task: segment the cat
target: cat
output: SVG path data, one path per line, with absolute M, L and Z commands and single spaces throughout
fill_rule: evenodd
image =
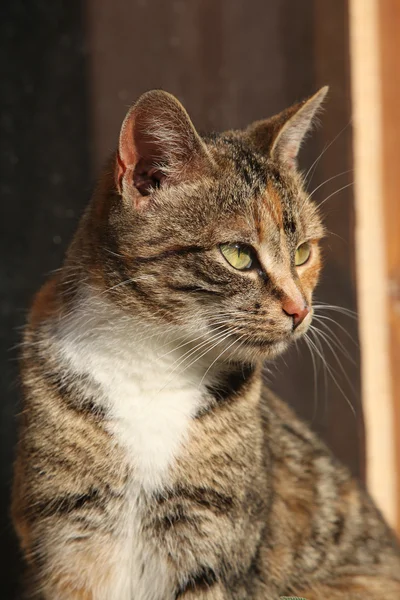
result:
M 27 597 L 49 600 L 277 600 L 279 596 L 300 596 L 310 600 L 400 600 L 400 553 L 398 542 L 368 495 L 303 422 L 262 384 L 262 363 L 278 355 L 305 333 L 312 320 L 312 297 L 321 269 L 319 241 L 325 234 L 317 208 L 306 193 L 297 163 L 298 152 L 328 90 L 324 87 L 312 97 L 271 118 L 253 123 L 246 130 L 200 136 L 179 100 L 164 91 L 150 91 L 139 98 L 124 118 L 117 150 L 107 164 L 59 272 L 52 276 L 36 296 L 25 332 L 21 362 L 23 409 L 20 416 L 12 502 L 13 519 L 27 564 Z

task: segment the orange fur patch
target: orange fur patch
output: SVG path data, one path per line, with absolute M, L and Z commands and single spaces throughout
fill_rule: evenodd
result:
M 274 219 L 281 229 L 283 226 L 283 222 L 282 201 L 278 192 L 271 182 L 268 182 L 266 193 L 265 204 L 270 211 Z
M 60 306 L 60 302 L 57 293 L 57 289 L 58 277 L 54 277 L 46 282 L 36 295 L 33 304 L 30 317 L 32 326 L 35 327 L 42 321 L 47 319 L 55 315 Z

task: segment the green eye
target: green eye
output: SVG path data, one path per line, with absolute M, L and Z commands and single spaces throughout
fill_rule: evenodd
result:
M 247 247 L 240 244 L 221 244 L 220 249 L 222 254 L 229 264 L 236 269 L 243 270 L 250 269 L 253 263 L 253 254 L 251 249 Z
M 296 249 L 295 258 L 295 264 L 296 266 L 300 266 L 306 263 L 308 260 L 310 256 L 311 252 L 311 245 L 307 242 L 306 242 L 302 244 Z

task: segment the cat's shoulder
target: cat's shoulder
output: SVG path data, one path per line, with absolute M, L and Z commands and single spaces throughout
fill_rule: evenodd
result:
M 289 447 L 296 446 L 305 452 L 304 454 L 311 452 L 317 455 L 324 455 L 329 458 L 332 462 L 336 462 L 336 460 L 327 446 L 323 443 L 312 429 L 311 425 L 296 414 L 295 410 L 276 394 L 266 386 L 262 387 L 261 408 L 263 419 L 269 438 L 273 443 Z

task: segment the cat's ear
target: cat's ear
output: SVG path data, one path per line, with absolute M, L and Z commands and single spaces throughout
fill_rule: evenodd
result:
M 150 195 L 160 186 L 175 184 L 188 180 L 208 159 L 207 149 L 194 127 L 185 109 L 175 97 L 165 91 L 153 90 L 142 95 L 128 112 L 121 128 L 116 169 L 116 181 L 119 193 L 130 196 L 137 207 L 148 204 Z
M 263 121 L 259 121 L 250 126 L 248 133 L 252 143 L 256 146 L 258 150 L 274 159 L 291 167 L 297 167 L 297 158 L 302 142 L 312 126 L 316 116 L 328 91 L 328 85 L 319 90 L 316 94 L 306 100 L 287 109 L 270 119 Z

